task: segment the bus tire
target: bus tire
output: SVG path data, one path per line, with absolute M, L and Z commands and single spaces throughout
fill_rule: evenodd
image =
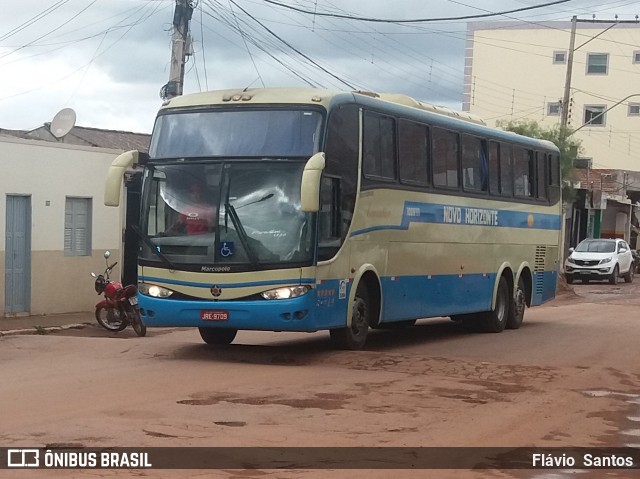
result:
M 523 278 L 521 276 L 520 278 L 510 306 L 508 314 L 508 318 L 506 324 L 506 329 L 519 329 L 523 323 L 526 306 L 526 289 Z
M 367 338 L 370 322 L 370 317 L 371 311 L 370 307 L 369 292 L 365 284 L 360 283 L 357 289 L 351 311 L 351 323 L 348 327 L 333 329 L 330 330 L 330 338 L 334 346 L 339 349 L 355 350 L 359 350 L 363 348 Z
M 204 327 L 199 327 L 199 332 L 202 339 L 206 344 L 213 345 L 227 345 L 231 343 L 235 338 L 237 333 L 237 329 L 223 329 Z
M 505 329 L 509 315 L 511 300 L 508 283 L 504 276 L 502 276 L 499 281 L 496 297 L 495 307 L 490 311 L 483 313 L 481 321 L 481 327 L 483 332 L 493 333 L 497 333 L 501 332 Z

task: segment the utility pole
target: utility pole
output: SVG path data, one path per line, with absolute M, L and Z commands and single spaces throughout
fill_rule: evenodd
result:
M 567 127 L 569 110 L 571 81 L 573 61 L 575 46 L 575 40 L 577 20 L 577 16 L 572 16 L 572 23 L 569 50 L 567 60 L 567 68 L 565 81 L 564 92 L 562 103 L 561 126 L 563 130 Z
M 562 101 L 561 126 L 563 129 L 567 127 L 569 115 L 571 82 L 572 71 L 574 52 L 602 35 L 620 23 L 639 24 L 639 18 L 636 14 L 636 19 L 628 21 L 618 20 L 617 14 L 614 20 L 596 20 L 595 18 L 590 20 L 581 19 L 577 19 L 577 15 L 572 17 L 572 25 L 571 29 L 569 50 L 567 60 L 567 69 L 565 81 L 564 92 Z M 598 23 L 609 24 L 611 25 L 576 48 L 575 46 L 576 28 L 577 22 L 590 23 Z
M 190 55 L 189 48 L 190 43 L 189 36 L 189 24 L 195 7 L 198 2 L 191 0 L 176 0 L 173 22 L 172 47 L 169 81 L 161 88 L 160 95 L 163 99 L 170 99 L 183 94 L 183 88 L 186 57 Z

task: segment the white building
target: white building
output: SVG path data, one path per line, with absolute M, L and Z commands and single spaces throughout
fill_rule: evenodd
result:
M 490 125 L 499 120 L 534 120 L 546 127 L 560 124 L 569 55 L 572 21 L 562 22 L 482 22 L 469 24 L 467 39 L 465 74 L 465 95 L 463 109 L 483 117 Z M 578 20 L 576 24 L 575 43 L 570 88 L 570 103 L 569 128 L 576 129 L 587 123 L 592 122 L 575 133 L 585 149 L 584 156 L 592 159 L 591 167 L 640 171 L 640 23 L 595 23 Z
M 123 150 L 24 138 L 26 132 L 20 132 L 22 137 L 0 134 L 0 192 L 4 200 L 0 207 L 0 289 L 0 316 L 52 314 L 91 310 L 98 299 L 90 272 L 103 272 L 105 265 L 103 254 L 106 249 L 112 251 L 112 260 L 120 260 L 123 235 L 123 208 L 105 207 L 103 203 L 105 178 L 112 161 Z M 118 279 L 121 271 L 117 266 L 112 277 Z

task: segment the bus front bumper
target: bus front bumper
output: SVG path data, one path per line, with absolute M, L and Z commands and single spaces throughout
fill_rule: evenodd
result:
M 144 324 L 149 327 L 208 327 L 244 330 L 285 331 L 299 331 L 308 332 L 344 326 L 344 316 L 341 325 L 330 315 L 318 315 L 316 305 L 316 296 L 313 291 L 300 297 L 286 300 L 240 301 L 195 301 L 173 300 L 166 298 L 156 298 L 140 294 L 139 299 L 140 310 Z

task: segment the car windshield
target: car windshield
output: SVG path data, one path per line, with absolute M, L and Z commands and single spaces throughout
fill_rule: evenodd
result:
M 616 241 L 599 240 L 588 241 L 583 241 L 576 247 L 575 251 L 580 252 L 610 253 L 616 252 Z
M 234 269 L 262 269 L 267 263 L 272 267 L 290 267 L 294 264 L 310 264 L 312 257 L 311 241 L 313 228 L 309 227 L 311 215 L 300 210 L 300 186 L 304 161 L 272 161 L 262 160 L 200 163 L 183 163 L 151 166 L 147 170 L 145 180 L 144 232 L 151 242 L 142 248 L 141 259 L 158 262 L 158 255 L 148 246 L 152 245 L 171 262 L 204 271 L 228 271 Z

